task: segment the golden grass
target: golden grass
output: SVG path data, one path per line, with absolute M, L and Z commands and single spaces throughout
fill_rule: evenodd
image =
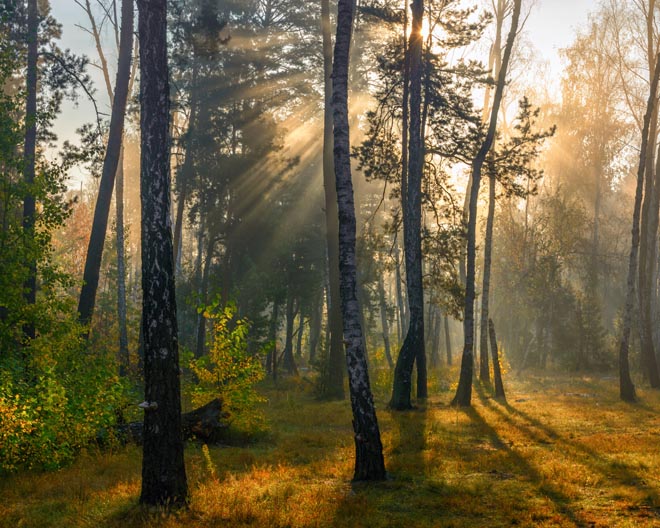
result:
M 436 385 L 444 388 L 423 407 L 408 413 L 385 412 L 385 399 L 377 399 L 387 465 L 392 479 L 378 484 L 351 484 L 353 448 L 348 402 L 321 403 L 290 385 L 289 390 L 268 388 L 265 409 L 273 430 L 271 439 L 246 448 L 188 446 L 186 458 L 191 494 L 190 509 L 170 514 L 146 511 L 137 505 L 140 488 L 140 449 L 131 447 L 113 452 L 85 453 L 73 466 L 54 473 L 25 473 L 6 478 L 0 484 L 0 527 L 97 527 L 120 528 L 145 527 L 369 527 L 625 526 L 660 526 L 660 392 L 642 391 L 642 404 L 631 405 L 618 402 L 615 379 L 535 374 L 508 380 L 509 405 L 494 401 L 483 388 L 476 388 L 473 409 L 463 410 L 446 406 L 451 396 L 446 378 Z

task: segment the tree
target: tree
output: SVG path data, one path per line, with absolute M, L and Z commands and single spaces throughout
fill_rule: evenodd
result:
M 142 273 L 143 305 L 142 322 L 145 378 L 144 431 L 141 503 L 152 505 L 179 506 L 186 503 L 188 494 L 181 429 L 180 372 L 179 363 L 173 252 L 170 212 L 170 115 L 167 43 L 167 0 L 138 0 L 139 19 L 141 132 Z
M 36 202 L 32 187 L 35 179 L 37 132 L 37 74 L 39 17 L 37 0 L 28 0 L 28 9 L 27 33 L 28 41 L 27 65 L 26 82 L 26 109 L 25 116 L 26 126 L 24 152 L 24 181 L 28 191 L 25 195 L 23 213 L 23 228 L 29 240 L 34 239 L 35 217 Z M 37 277 L 36 260 L 30 256 L 27 263 L 28 274 L 25 284 L 25 299 L 28 305 L 34 305 L 36 301 Z M 26 323 L 24 327 L 24 337 L 28 340 L 35 338 L 35 330 L 33 323 Z
M 120 375 L 126 375 L 130 362 L 128 344 L 126 291 L 126 244 L 124 210 L 124 143 L 122 138 L 115 183 L 116 229 L 117 273 L 117 311 L 119 331 L 119 351 Z M 79 0 L 75 1 L 87 14 L 91 28 L 87 30 L 93 37 L 100 62 L 109 101 L 112 107 L 114 92 L 110 77 L 110 72 L 98 25 L 92 11 L 90 0 L 85 0 L 84 4 Z M 119 22 L 116 17 L 116 8 L 113 12 L 114 16 L 111 20 L 115 38 L 118 47 L 117 52 L 121 54 L 121 36 Z M 128 88 L 128 98 L 131 94 L 137 68 L 137 61 L 133 61 Z M 132 29 L 134 25 L 132 8 L 131 7 L 130 21 L 122 22 Z
M 343 355 L 341 335 L 342 321 L 341 317 L 339 285 L 338 225 L 337 197 L 334 179 L 332 111 L 332 45 L 329 0 L 322 0 L 321 7 L 321 15 L 323 47 L 324 81 L 324 124 L 323 147 L 323 181 L 325 193 L 325 205 L 327 248 L 329 295 L 328 318 L 328 326 L 330 333 L 330 348 L 327 360 L 327 381 L 323 384 L 324 390 L 323 397 L 331 399 L 344 399 L 344 376 Z
M 132 50 L 133 26 L 133 0 L 122 0 L 122 24 L 120 36 L 118 68 L 112 107 L 112 112 L 108 140 L 90 238 L 87 253 L 83 278 L 83 284 L 80 295 L 78 307 L 81 324 L 90 325 L 95 303 L 104 244 L 113 189 L 121 152 L 125 115 L 130 81 Z M 89 335 L 88 329 L 85 336 Z
M 354 480 L 383 480 L 386 475 L 379 428 L 369 381 L 369 376 L 360 321 L 360 309 L 357 298 L 356 225 L 350 158 L 350 145 L 348 111 L 348 79 L 350 47 L 356 0 L 339 0 L 333 67 L 333 86 L 332 99 L 334 134 L 334 160 L 339 221 L 339 248 L 340 288 L 344 341 L 345 345 L 353 420 L 354 438 L 356 450 Z
M 492 238 L 495 208 L 496 175 L 492 170 L 489 176 L 489 192 L 487 222 L 484 253 L 484 263 L 482 283 L 480 333 L 480 380 L 485 383 L 489 383 L 490 377 L 488 354 L 488 341 L 489 297 L 490 276 L 492 253 Z M 496 22 L 496 35 L 490 51 L 489 60 L 489 65 L 493 78 L 497 78 L 501 67 L 501 44 L 504 20 L 508 6 L 507 0 L 498 0 L 497 4 L 493 3 L 496 8 L 495 18 Z M 489 104 L 491 93 L 491 86 L 486 86 L 483 113 L 484 122 L 488 119 Z
M 409 315 L 409 327 L 396 363 L 390 408 L 401 410 L 411 408 L 410 398 L 413 366 L 416 360 L 418 365 L 418 383 L 417 394 L 418 398 L 427 398 L 426 375 L 426 358 L 424 334 L 424 302 L 422 277 L 421 224 L 421 200 L 424 153 L 421 120 L 422 86 L 422 57 L 423 39 L 421 30 L 424 13 L 424 0 L 413 0 L 412 5 L 412 26 L 409 45 L 410 105 L 410 123 L 408 153 L 408 165 L 406 189 L 406 199 L 404 205 L 404 242 Z
M 658 219 L 660 203 L 660 165 L 660 155 L 655 156 L 655 147 L 658 131 L 658 106 L 654 105 L 654 110 L 649 128 L 649 140 L 646 155 L 644 175 L 645 179 L 643 200 L 641 206 L 639 260 L 639 286 L 638 290 L 640 317 L 640 338 L 643 358 L 646 365 L 646 371 L 652 388 L 660 389 L 660 374 L 654 348 L 653 333 L 652 305 L 655 297 L 653 284 L 657 257 L 656 253 L 657 245 Z M 654 20 L 655 16 L 655 0 L 649 0 L 646 16 L 647 38 L 647 55 L 649 78 L 653 78 L 653 58 L 656 47 L 655 42 Z
M 633 305 L 635 294 L 635 276 L 637 268 L 638 253 L 640 241 L 640 215 L 646 165 L 646 155 L 648 147 L 650 122 L 655 112 L 658 84 L 660 76 L 660 53 L 657 54 L 646 111 L 644 118 L 642 133 L 642 142 L 640 152 L 633 214 L 631 246 L 629 257 L 629 262 L 626 286 L 626 296 L 623 317 L 623 323 L 619 354 L 619 367 L 620 399 L 631 402 L 636 400 L 635 388 L 630 376 L 630 371 L 628 355 L 629 351 L 629 341 L 631 330 Z
M 420 203 L 414 213 L 418 218 L 418 234 L 409 233 L 413 242 L 404 241 L 407 258 L 418 254 L 417 270 L 421 270 L 423 254 L 425 259 L 428 297 L 433 303 L 451 306 L 450 312 L 456 313 L 461 289 L 458 284 L 456 261 L 462 235 L 459 210 L 453 196 L 452 172 L 472 157 L 479 134 L 480 120 L 472 101 L 472 90 L 483 75 L 483 69 L 473 62 L 455 59 L 451 52 L 469 45 L 478 39 L 485 25 L 485 17 L 474 19 L 475 9 L 462 9 L 457 1 L 428 3 L 429 26 L 435 29 L 419 42 L 421 48 L 419 104 L 412 104 L 412 63 L 414 59 L 412 45 L 406 47 L 407 35 L 401 36 L 399 27 L 402 17 L 385 6 L 368 12 L 392 27 L 393 38 L 386 42 L 378 57 L 375 87 L 376 108 L 366 114 L 368 127 L 366 138 L 355 151 L 367 179 L 384 179 L 391 190 L 390 198 L 401 198 L 401 207 L 395 207 L 389 228 L 393 236 L 397 232 L 403 218 L 404 231 L 417 220 L 411 219 L 409 204 L 419 198 Z M 408 346 L 416 341 L 414 333 L 406 332 L 411 327 L 410 312 L 403 318 L 403 300 L 397 280 L 397 300 L 401 322 L 407 319 L 398 335 L 406 334 L 408 340 L 399 356 L 391 405 L 395 408 L 411 408 L 412 370 L 417 359 L 419 397 L 424 397 L 425 352 L 418 359 Z M 423 323 L 424 295 L 421 273 L 416 271 L 419 281 L 412 276 L 407 278 L 407 287 L 415 289 L 414 299 L 408 299 L 408 305 L 416 304 L 419 315 L 416 327 Z M 419 112 L 419 132 L 412 134 L 414 110 Z M 419 146 L 419 160 L 411 159 L 410 144 Z M 418 175 L 410 174 L 410 165 L 417 163 L 422 172 Z M 414 249 L 416 236 L 422 242 L 421 252 Z M 406 273 L 412 273 L 414 268 L 407 264 Z M 403 136 L 408 138 L 407 145 L 402 145 Z M 410 104 L 404 102 L 410 91 Z M 424 351 L 423 343 L 417 350 Z
M 515 0 L 511 25 L 496 86 L 488 129 L 485 137 L 472 163 L 471 178 L 472 182 L 467 230 L 467 255 L 465 305 L 464 318 L 464 344 L 459 383 L 456 394 L 452 402 L 453 405 L 470 406 L 474 363 L 473 351 L 474 347 L 474 320 L 476 236 L 477 205 L 482 169 L 495 139 L 497 121 L 509 63 L 513 46 L 517 32 L 521 7 L 521 0 Z

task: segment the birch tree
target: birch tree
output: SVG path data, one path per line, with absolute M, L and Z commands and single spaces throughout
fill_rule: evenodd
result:
M 629 357 L 629 340 L 631 331 L 633 306 L 635 295 L 635 277 L 636 273 L 640 240 L 640 218 L 642 197 L 644 185 L 646 165 L 646 153 L 648 149 L 650 122 L 655 113 L 656 97 L 660 73 L 660 52 L 656 58 L 647 106 L 643 124 L 641 145 L 633 213 L 631 246 L 626 287 L 626 297 L 623 316 L 623 325 L 619 351 L 619 370 L 620 398 L 625 401 L 636 401 L 635 387 L 630 376 Z
M 339 223 L 339 252 L 340 290 L 344 340 L 348 373 L 351 404 L 353 416 L 354 441 L 356 450 L 354 480 L 383 480 L 386 476 L 380 433 L 370 383 L 360 319 L 360 308 L 357 295 L 356 230 L 356 222 L 351 169 L 348 109 L 348 79 L 350 48 L 356 0 L 339 0 L 336 38 L 334 52 L 332 101 L 334 133 L 334 161 Z

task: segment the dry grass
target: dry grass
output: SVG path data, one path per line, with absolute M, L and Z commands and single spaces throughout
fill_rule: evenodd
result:
M 483 389 L 476 389 L 474 409 L 463 410 L 447 407 L 451 393 L 445 388 L 422 408 L 410 413 L 384 412 L 384 399 L 377 400 L 390 480 L 379 484 L 350 485 L 353 450 L 348 403 L 319 403 L 297 390 L 268 390 L 269 404 L 265 407 L 274 431 L 271 440 L 246 448 L 213 448 L 206 450 L 192 444 L 187 451 L 187 466 L 191 492 L 191 509 L 169 515 L 146 511 L 137 505 L 140 485 L 140 451 L 136 448 L 84 455 L 71 467 L 55 473 L 15 475 L 0 483 L 0 527 L 290 527 L 398 527 L 595 526 L 660 526 L 660 393 L 643 391 L 641 405 L 619 403 L 614 379 L 529 375 L 525 381 L 509 380 L 509 405 L 493 401 Z M 445 379 L 439 386 L 449 387 Z

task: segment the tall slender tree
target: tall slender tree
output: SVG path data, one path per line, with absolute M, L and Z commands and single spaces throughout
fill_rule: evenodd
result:
M 422 24 L 424 13 L 424 0 L 413 0 L 412 5 L 412 24 L 409 47 L 410 81 L 410 124 L 408 150 L 408 167 L 404 216 L 404 235 L 406 274 L 409 311 L 409 327 L 396 363 L 392 395 L 389 407 L 399 410 L 411 409 L 412 370 L 416 360 L 425 366 L 424 327 L 424 307 L 422 275 L 421 228 L 421 195 L 423 164 L 423 139 L 421 134 L 422 64 L 422 49 L 423 45 Z M 426 388 L 425 369 L 418 369 L 418 378 L 422 375 L 424 379 L 418 380 L 418 398 L 427 398 Z
M 356 0 L 339 0 L 336 38 L 334 51 L 332 100 L 334 133 L 334 163 L 338 206 L 340 290 L 344 338 L 353 420 L 354 438 L 356 450 L 354 480 L 383 480 L 386 476 L 380 433 L 371 389 L 360 320 L 360 309 L 357 292 L 356 237 L 356 222 L 351 169 L 348 109 L 348 79 L 350 48 Z
M 32 188 L 35 178 L 37 130 L 37 74 L 39 17 L 37 0 L 28 0 L 27 36 L 28 40 L 26 82 L 26 110 L 25 117 L 26 127 L 24 151 L 24 180 L 27 190 L 24 200 L 23 217 L 23 230 L 31 243 L 34 238 L 35 216 L 36 203 Z M 32 306 L 36 301 L 36 273 L 37 269 L 35 257 L 30 256 L 27 264 L 28 276 L 24 286 L 26 303 Z M 24 336 L 27 340 L 35 338 L 34 323 L 26 323 L 23 329 Z M 30 250 L 27 255 L 32 255 Z
M 87 326 L 91 323 L 95 303 L 112 194 L 121 152 L 125 117 L 131 71 L 133 27 L 133 0 L 123 0 L 122 5 L 121 26 L 117 76 L 115 85 L 109 133 L 99 189 L 85 263 L 82 286 L 78 307 L 80 321 Z
M 140 180 L 142 215 L 142 270 L 143 310 L 142 319 L 145 385 L 143 454 L 141 504 L 177 506 L 186 503 L 188 494 L 181 423 L 180 380 L 173 252 L 170 210 L 170 112 L 167 43 L 167 0 L 138 0 L 139 16 L 141 132 L 141 173 Z
M 475 289 L 476 235 L 477 205 L 482 169 L 495 139 L 498 116 L 503 94 L 508 67 L 519 23 L 521 7 L 521 0 L 515 0 L 510 28 L 497 81 L 490 117 L 489 125 L 484 139 L 472 163 L 471 178 L 472 182 L 467 230 L 466 288 L 464 314 L 464 344 L 459 382 L 456 394 L 452 402 L 453 405 L 466 406 L 471 406 L 472 381 L 474 365 L 474 311 Z
M 489 330 L 488 326 L 489 312 L 490 278 L 492 254 L 492 238 L 494 223 L 495 206 L 496 176 L 495 171 L 489 171 L 489 199 L 484 254 L 484 264 L 482 282 L 480 336 L 480 380 L 485 383 L 490 383 L 490 374 L 488 356 Z M 496 33 L 489 57 L 489 65 L 493 78 L 497 78 L 501 65 L 501 45 L 505 12 L 508 6 L 506 0 L 497 0 L 496 7 Z M 485 93 L 483 116 L 484 123 L 488 118 L 488 114 L 490 102 L 491 87 L 487 86 Z
M 634 385 L 630 376 L 629 357 L 629 341 L 632 323 L 632 315 L 635 292 L 635 278 L 640 240 L 640 218 L 642 197 L 645 179 L 646 161 L 646 153 L 649 146 L 649 135 L 650 123 L 655 112 L 658 84 L 660 76 L 660 52 L 656 57 L 646 112 L 644 117 L 642 133 L 642 139 L 638 169 L 633 215 L 631 245 L 626 286 L 626 295 L 623 318 L 623 325 L 619 353 L 619 367 L 620 399 L 631 402 L 636 400 L 636 394 Z
M 120 375 L 126 375 L 130 362 L 128 344 L 126 290 L 126 268 L 124 206 L 124 149 L 122 140 L 117 169 L 115 185 L 116 230 L 117 266 L 117 310 L 119 333 L 119 351 Z M 86 13 L 90 23 L 88 31 L 93 37 L 104 79 L 107 94 L 111 105 L 114 97 L 114 90 L 110 78 L 110 71 L 98 25 L 93 13 L 90 0 L 83 1 L 75 0 Z M 116 20 L 116 9 L 114 9 L 112 22 L 117 46 L 121 45 L 120 23 Z M 136 74 L 138 61 L 133 61 L 128 88 L 128 97 L 132 92 L 133 85 Z M 130 11 L 131 20 L 126 22 L 131 29 L 134 27 L 134 15 L 133 8 L 131 4 Z
M 660 176 L 656 174 L 655 165 L 655 144 L 657 140 L 658 128 L 658 106 L 655 106 L 649 127 L 649 138 L 648 147 L 645 153 L 644 187 L 643 200 L 641 206 L 639 259 L 639 283 L 638 294 L 639 302 L 641 355 L 645 363 L 647 373 L 651 387 L 660 389 L 660 374 L 654 348 L 653 335 L 652 302 L 654 296 L 652 292 L 656 257 L 656 241 L 658 226 L 658 195 L 659 190 L 656 180 Z M 655 0 L 649 0 L 646 13 L 647 58 L 650 79 L 653 75 L 653 62 L 655 46 Z
M 337 196 L 334 178 L 333 141 L 332 90 L 332 44 L 329 0 L 321 0 L 321 15 L 323 46 L 324 74 L 324 105 L 323 168 L 323 177 L 325 193 L 325 206 L 329 291 L 328 326 L 330 333 L 330 348 L 327 360 L 327 379 L 324 385 L 324 397 L 331 399 L 344 399 L 344 358 L 341 335 L 342 331 L 342 324 L 340 302 L 339 273 L 338 222 Z

